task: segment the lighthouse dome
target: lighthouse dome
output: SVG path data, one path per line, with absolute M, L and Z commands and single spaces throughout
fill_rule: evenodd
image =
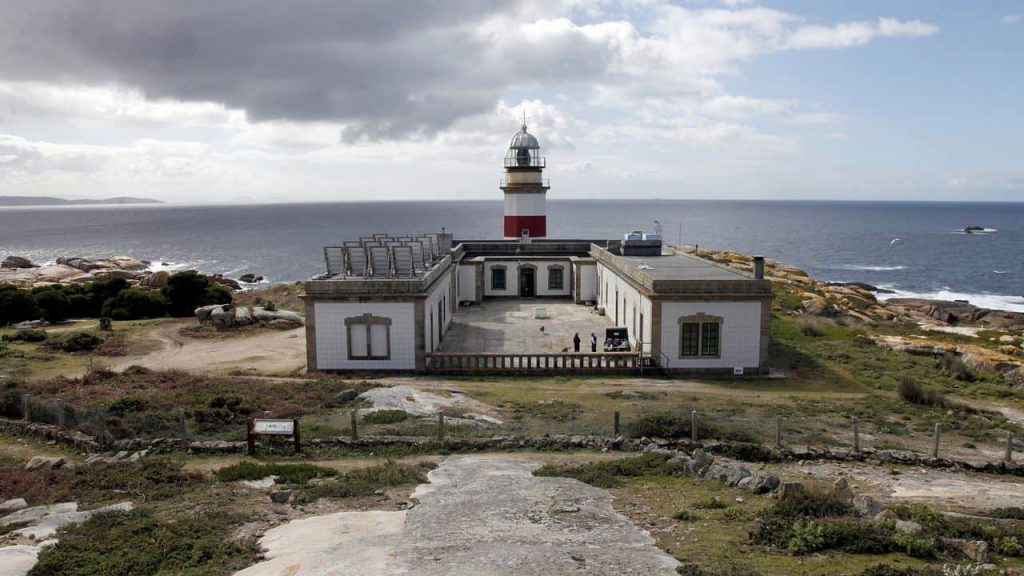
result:
M 528 133 L 526 124 L 523 124 L 521 130 L 515 134 L 512 138 L 509 148 L 519 150 L 537 150 L 540 148 L 538 140 L 532 135 Z

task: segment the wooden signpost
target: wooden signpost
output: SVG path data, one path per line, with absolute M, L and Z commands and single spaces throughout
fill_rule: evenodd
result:
M 255 455 L 255 440 L 257 435 L 292 436 L 294 443 L 294 447 L 296 454 L 301 452 L 299 425 L 298 419 L 275 419 L 257 418 L 248 420 L 248 431 L 247 438 L 249 455 Z

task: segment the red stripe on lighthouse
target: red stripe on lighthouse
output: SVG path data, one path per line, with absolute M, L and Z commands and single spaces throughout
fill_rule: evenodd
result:
M 521 237 L 523 228 L 529 230 L 529 237 L 546 237 L 546 216 L 542 215 L 524 216 L 512 216 L 506 215 L 504 218 L 504 236 L 508 238 L 516 238 Z

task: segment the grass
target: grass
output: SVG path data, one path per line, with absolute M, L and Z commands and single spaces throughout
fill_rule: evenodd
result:
M 258 545 L 251 539 L 238 540 L 230 537 L 240 523 L 239 518 L 218 514 L 204 514 L 199 517 L 162 521 L 149 510 L 137 510 L 127 514 L 111 514 L 95 516 L 81 525 L 63 532 L 57 545 L 42 552 L 35 567 L 29 572 L 30 576 L 90 576 L 98 574 L 137 576 L 160 574 L 179 574 L 193 576 L 228 575 L 255 562 L 260 552 Z
M 280 464 L 276 463 L 262 464 L 250 461 L 244 461 L 221 469 L 216 472 L 217 479 L 225 482 L 245 480 L 257 480 L 275 475 L 277 483 L 304 484 L 314 478 L 323 478 L 337 475 L 337 471 L 333 469 L 304 463 L 294 464 Z
M 574 465 L 549 464 L 537 469 L 533 472 L 534 476 L 551 477 L 555 476 L 573 478 L 594 486 L 609 488 L 622 485 L 625 478 L 645 476 L 660 476 L 675 473 L 666 463 L 668 457 L 663 454 L 645 454 L 640 456 L 630 457 L 615 460 Z
M 159 458 L 147 458 L 136 463 L 114 464 L 96 464 L 69 469 L 65 468 L 25 471 L 23 463 L 0 466 L 0 499 L 22 498 L 34 505 L 70 501 L 77 501 L 84 507 L 127 500 L 146 502 L 172 500 L 202 486 L 203 480 L 200 475 L 183 471 L 182 464 Z
M 377 491 L 385 488 L 426 482 L 426 473 L 435 467 L 433 463 L 425 462 L 410 464 L 388 460 L 382 464 L 350 471 L 318 484 L 305 487 L 296 497 L 296 503 L 307 503 L 322 498 L 346 498 L 372 495 Z
M 380 424 L 382 425 L 398 423 L 407 420 L 409 415 L 404 411 L 397 408 L 392 410 L 381 410 L 364 413 L 362 419 L 365 424 Z

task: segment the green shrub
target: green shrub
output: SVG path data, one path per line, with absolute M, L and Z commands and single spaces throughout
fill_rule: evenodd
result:
M 71 304 L 68 298 L 60 287 L 47 287 L 33 290 L 32 295 L 36 305 L 41 312 L 44 319 L 50 322 L 57 322 L 67 318 L 71 308 Z
M 1016 536 L 1003 536 L 1005 537 L 996 538 L 994 542 L 994 548 L 997 553 L 1006 556 L 1017 557 L 1024 556 L 1024 548 L 1018 540 Z
M 720 496 L 714 496 L 702 501 L 694 504 L 694 508 L 699 509 L 723 509 L 728 506 L 722 501 Z
M 686 563 L 676 568 L 677 573 L 683 576 L 761 576 L 761 573 L 752 568 L 731 565 L 727 567 L 721 566 L 715 566 L 711 567 L 699 565 L 695 563 Z
M 388 460 L 383 464 L 351 471 L 319 484 L 305 488 L 296 498 L 297 503 L 311 502 L 319 498 L 346 498 L 372 495 L 376 490 L 388 487 L 426 482 L 426 473 L 436 466 L 430 463 L 406 464 Z
M 23 321 L 38 319 L 43 315 L 29 291 L 23 290 L 9 284 L 0 284 L 0 326 Z
M 91 576 L 100 574 L 134 576 L 154 574 L 175 574 L 208 575 L 233 573 L 256 561 L 260 549 L 252 539 L 239 540 L 231 537 L 239 522 L 224 515 L 203 514 L 194 518 L 166 521 L 157 520 L 149 511 L 137 510 L 127 514 L 110 514 L 98 515 L 64 533 L 57 545 L 42 552 L 36 565 L 30 572 L 30 576 Z
M 806 554 L 820 550 L 825 547 L 825 538 L 823 528 L 813 521 L 799 521 L 794 524 L 790 538 L 787 544 L 787 548 L 795 554 Z
M 942 572 L 934 568 L 927 567 L 923 568 L 895 567 L 888 564 L 881 564 L 865 569 L 859 576 L 942 576 Z
M 391 410 L 381 410 L 372 412 L 368 412 L 363 415 L 363 422 L 367 424 L 391 424 L 404 421 L 408 418 L 408 414 L 402 410 L 395 409 Z
M 931 536 L 898 532 L 894 534 L 892 539 L 895 546 L 903 552 L 910 556 L 918 558 L 932 558 L 936 556 L 939 551 L 939 541 L 935 538 Z
M 102 316 L 111 318 L 115 320 L 125 320 L 162 317 L 167 314 L 167 308 L 162 294 L 157 291 L 148 291 L 137 288 L 129 288 L 120 292 L 114 297 L 107 300 L 103 305 L 101 311 Z
M 262 464 L 250 461 L 244 461 L 218 470 L 216 474 L 217 478 L 222 481 L 257 480 L 271 476 L 276 476 L 279 483 L 298 484 L 304 484 L 312 478 L 322 478 L 336 476 L 338 472 L 333 469 L 304 463 L 292 464 Z
M 829 489 L 805 486 L 803 490 L 787 492 L 785 497 L 779 500 L 767 511 L 769 515 L 777 517 L 794 519 L 799 518 L 820 518 L 846 516 L 853 512 L 852 506 Z
M 642 437 L 671 439 L 678 438 L 688 438 L 691 434 L 691 417 L 682 417 L 668 412 L 648 412 L 641 415 L 626 424 L 625 429 L 630 437 L 638 438 Z
M 549 477 L 570 477 L 594 486 L 606 488 L 615 487 L 622 484 L 621 477 L 660 476 L 672 475 L 676 471 L 666 464 L 668 456 L 663 454 L 646 454 L 615 460 L 574 465 L 562 465 L 548 464 L 532 472 L 534 476 Z
M 699 516 L 691 512 L 684 510 L 678 512 L 673 515 L 673 519 L 680 521 L 686 521 L 686 522 L 698 520 L 701 518 Z
M 163 294 L 167 301 L 169 314 L 176 317 L 185 317 L 192 316 L 196 308 L 206 305 L 230 303 L 232 299 L 231 292 L 225 287 L 215 283 L 205 276 L 193 271 L 173 273 L 168 279 L 167 285 L 161 289 Z
M 104 339 L 90 332 L 75 332 L 49 341 L 48 346 L 54 349 L 69 353 L 87 352 L 94 350 L 105 341 Z
M 1009 519 L 1024 520 L 1024 508 L 1018 507 L 1008 507 L 1004 508 L 998 508 L 993 510 L 988 514 L 992 517 L 996 518 Z
M 825 337 L 826 332 L 819 322 L 804 319 L 798 323 L 798 328 L 801 334 L 808 337 L 816 338 Z
M 925 389 L 912 378 L 908 376 L 904 376 L 899 383 L 898 393 L 901 399 L 912 404 L 932 406 L 947 406 L 948 402 L 942 393 L 934 390 Z
M 47 340 L 47 334 L 44 330 L 38 329 L 20 329 L 12 335 L 3 335 L 3 341 L 8 341 L 12 342 L 16 341 L 29 342 L 39 342 Z

